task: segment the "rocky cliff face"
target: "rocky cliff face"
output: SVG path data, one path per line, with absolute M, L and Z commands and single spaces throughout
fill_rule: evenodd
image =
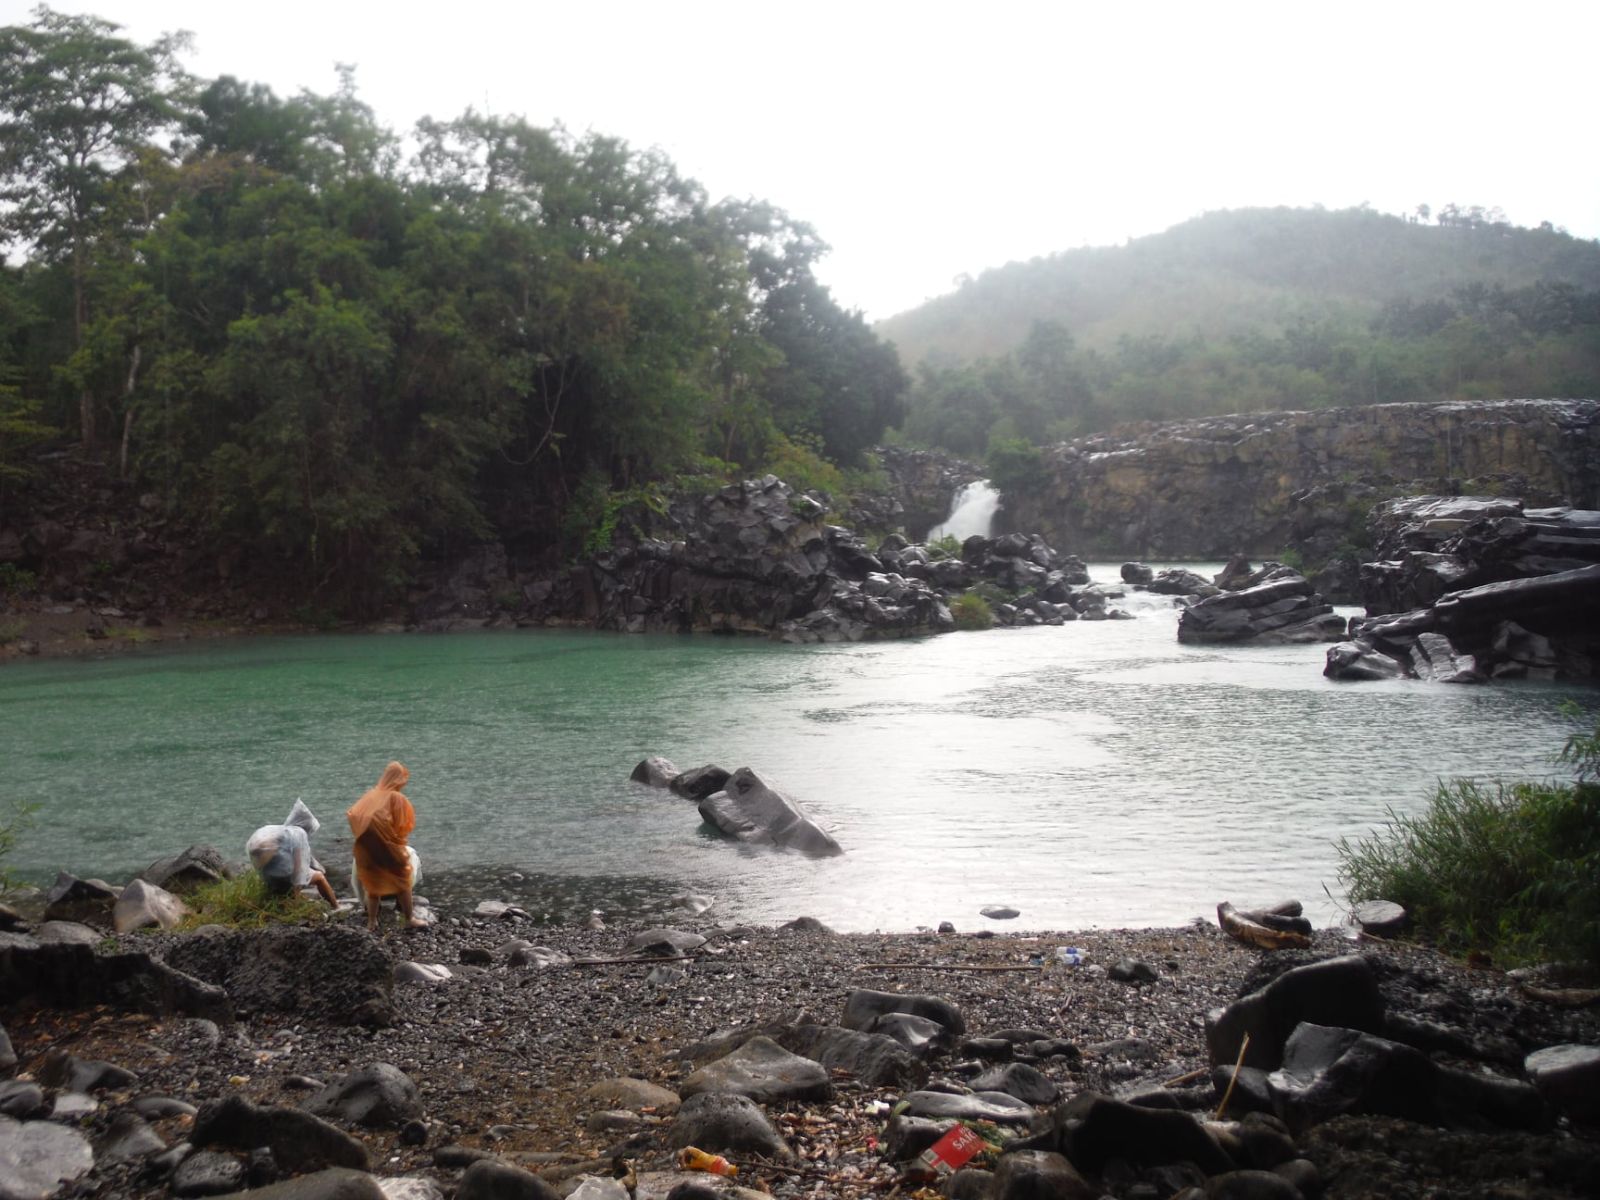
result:
M 848 514 L 858 528 L 891 529 L 899 526 L 914 543 L 923 540 L 929 529 L 947 519 L 954 494 L 962 487 L 986 476 L 983 467 L 938 451 L 886 446 L 873 451 L 889 481 L 889 519 L 885 519 L 875 511 Z
M 1529 506 L 1571 505 L 1590 509 L 1600 504 L 1600 401 L 1505 400 L 1246 414 L 1175 423 L 1139 425 L 1058 445 L 1045 452 L 1046 483 L 1033 494 L 1005 496 L 1007 527 L 1037 530 L 1053 545 L 1085 557 L 1224 558 L 1235 552 L 1264 556 L 1295 546 L 1312 562 L 1332 558 L 1343 542 L 1363 542 L 1366 513 L 1378 501 L 1403 493 L 1516 495 Z

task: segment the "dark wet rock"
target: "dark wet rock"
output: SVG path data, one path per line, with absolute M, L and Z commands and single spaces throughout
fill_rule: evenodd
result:
M 679 1107 L 681 1099 L 678 1093 L 646 1081 L 627 1077 L 623 1077 L 592 1084 L 583 1094 L 586 1100 L 613 1108 L 637 1111 L 648 1109 L 663 1115 L 670 1115 Z
M 958 1124 L 954 1119 L 936 1120 L 898 1112 L 890 1118 L 884 1133 L 884 1153 L 890 1162 L 905 1162 L 915 1158 L 930 1147 Z
M 422 1115 L 420 1094 L 416 1084 L 406 1073 L 389 1063 L 377 1062 L 359 1069 L 308 1100 L 304 1107 L 313 1114 L 371 1128 L 395 1128 Z
M 146 1096 L 133 1101 L 130 1106 L 133 1112 L 148 1120 L 159 1120 L 171 1117 L 195 1115 L 198 1110 L 196 1106 L 175 1098 L 163 1096 Z
M 26 932 L 29 927 L 29 923 L 18 910 L 8 904 L 0 903 L 0 932 L 7 933 L 15 933 Z
M 168 964 L 224 988 L 239 1010 L 246 1013 L 292 1013 L 337 1024 L 385 1026 L 393 1019 L 391 962 L 379 942 L 356 928 L 307 928 L 281 926 L 255 931 L 237 931 L 209 937 L 189 937 L 176 942 L 165 954 Z
M 79 1179 L 93 1167 L 94 1159 L 89 1142 L 78 1132 L 50 1122 L 21 1122 L 0 1115 L 0 1200 L 33 1200 L 54 1195 L 63 1184 Z
M 0 1115 L 20 1120 L 36 1117 L 44 1112 L 46 1103 L 44 1091 L 37 1083 L 23 1080 L 6 1080 L 0 1083 Z
M 1410 920 L 1406 911 L 1400 904 L 1382 900 L 1370 900 L 1357 903 L 1351 911 L 1352 920 L 1366 932 L 1378 937 L 1391 937 L 1403 931 Z
M 421 1200 L 425 1197 L 443 1195 L 435 1189 L 431 1192 L 413 1190 L 403 1193 L 388 1191 L 372 1176 L 366 1172 L 342 1168 L 329 1168 L 324 1170 L 260 1187 L 253 1187 L 240 1197 L 248 1196 L 248 1200 Z
M 479 1161 L 492 1160 L 497 1157 L 492 1151 L 452 1143 L 437 1147 L 434 1151 L 432 1157 L 434 1164 L 445 1169 L 464 1169 Z
M 1249 1111 L 1274 1112 L 1273 1097 L 1268 1085 L 1268 1072 L 1260 1067 L 1240 1066 L 1236 1072 L 1232 1063 L 1214 1065 L 1211 1072 L 1211 1078 L 1217 1097 L 1228 1096 L 1227 1112 L 1231 1115 Z
M 837 841 L 814 821 L 798 801 L 768 784 L 748 768 L 740 768 L 727 782 L 725 790 L 700 802 L 699 809 L 703 818 L 726 835 L 743 842 L 772 844 L 822 856 L 843 854 Z
M 785 931 L 816 933 L 832 933 L 833 931 L 816 918 L 809 916 L 800 916 L 780 925 L 779 929 Z
M 819 1101 L 832 1098 L 833 1092 L 828 1070 L 817 1062 L 791 1053 L 769 1038 L 755 1037 L 729 1055 L 695 1071 L 679 1088 L 684 1099 L 705 1092 L 728 1092 L 746 1096 L 760 1103 Z
M 1297 1157 L 1297 1147 L 1286 1125 L 1275 1116 L 1262 1112 L 1249 1112 L 1231 1128 L 1230 1133 L 1240 1152 L 1236 1156 L 1243 1166 L 1264 1170 L 1270 1170 Z
M 951 921 L 941 921 L 936 930 L 941 934 L 952 934 L 956 932 L 956 927 Z
M 914 1054 L 924 1059 L 946 1047 L 951 1039 L 948 1031 L 936 1021 L 909 1013 L 886 1013 L 874 1020 L 866 1032 L 887 1036 Z
M 1171 595 L 1189 595 L 1208 596 L 1215 595 L 1218 590 L 1212 583 L 1194 572 L 1180 568 L 1169 568 L 1156 573 L 1147 585 L 1149 591 L 1156 594 Z
M 1549 1115 L 1536 1090 L 1526 1083 L 1441 1067 L 1414 1048 L 1366 1033 L 1308 1023 L 1300 1024 L 1286 1044 L 1282 1067 L 1268 1077 L 1278 1115 L 1292 1128 L 1298 1131 L 1346 1113 L 1373 1113 L 1438 1124 L 1485 1121 L 1510 1128 L 1539 1129 L 1549 1125 Z
M 67 945 L 98 946 L 106 937 L 106 933 L 82 922 L 61 920 L 48 920 L 41 923 L 33 932 L 33 940 L 39 945 Z
M 1326 653 L 1323 673 L 1326 678 L 1356 681 L 1370 681 L 1400 679 L 1410 677 L 1407 666 L 1391 656 L 1381 653 L 1369 645 L 1352 641 L 1344 641 L 1329 647 Z
M 213 1145 L 246 1152 L 264 1144 L 269 1148 L 278 1164 L 285 1170 L 297 1173 L 327 1166 L 341 1166 L 364 1170 L 367 1166 L 367 1152 L 362 1143 L 318 1117 L 298 1109 L 253 1105 L 242 1097 L 235 1096 L 203 1105 L 193 1124 L 189 1139 L 197 1148 Z
M 988 919 L 1003 920 L 1013 919 L 1020 916 L 1020 911 L 1013 907 L 1001 905 L 991 905 L 980 908 L 980 914 Z
M 202 885 L 214 883 L 233 876 L 234 868 L 215 847 L 205 844 L 195 844 L 176 854 L 158 860 L 140 874 L 139 879 L 173 894 L 183 895 Z
M 1015 1044 L 1008 1039 L 993 1037 L 963 1039 L 958 1048 L 960 1053 L 965 1056 L 991 1062 L 1011 1061 L 1015 1055 Z
M 745 1096 L 724 1092 L 707 1092 L 685 1100 L 667 1134 L 668 1144 L 675 1149 L 691 1145 L 712 1153 L 739 1152 L 763 1154 L 784 1159 L 792 1157 L 791 1151 L 756 1104 Z
M 1459 654 L 1444 635 L 1432 632 L 1423 632 L 1418 635 L 1410 650 L 1412 671 L 1418 679 L 1446 683 L 1481 683 L 1484 677 L 1477 669 L 1476 661 L 1471 654 Z
M 100 1004 L 161 1014 L 183 1013 L 228 1022 L 233 1019 L 233 1009 L 226 991 L 156 960 L 141 951 L 98 955 L 90 946 L 79 944 L 42 944 L 25 939 L 8 943 L 5 938 L 17 939 L 20 935 L 0 935 L 0 995 L 63 1008 L 82 1008 Z
M 1062 1154 L 1048 1151 L 1020 1150 L 1000 1155 L 987 1195 L 994 1200 L 1097 1200 L 1102 1190 L 1090 1184 Z
M 480 966 L 492 966 L 494 962 L 494 955 L 488 948 L 469 946 L 461 948 L 458 959 L 463 965 Z
M 718 766 L 710 764 L 683 772 L 672 779 L 668 786 L 673 793 L 691 800 L 700 801 L 724 789 L 732 773 Z
M 105 1061 L 79 1059 L 57 1048 L 47 1054 L 38 1071 L 38 1080 L 43 1086 L 87 1093 L 99 1089 L 120 1089 L 129 1087 L 137 1082 L 137 1074 Z
M 1287 568 L 1279 568 L 1269 579 L 1254 586 L 1203 598 L 1181 611 L 1178 628 L 1179 643 L 1200 644 L 1249 642 L 1278 644 L 1288 642 L 1338 641 L 1346 635 L 1346 622 L 1332 611 L 1303 576 Z
M 184 1198 L 226 1195 L 240 1190 L 245 1181 L 245 1166 L 235 1156 L 212 1151 L 200 1150 L 185 1158 L 173 1173 L 171 1188 L 173 1195 Z
M 963 1094 L 929 1091 L 916 1091 L 904 1096 L 910 1114 L 927 1118 L 969 1121 L 991 1121 L 997 1124 L 1027 1124 L 1035 1115 L 1033 1105 L 1001 1092 Z
M 989 1200 L 990 1190 L 993 1186 L 994 1172 L 981 1168 L 965 1167 L 955 1172 L 941 1184 L 941 1195 L 948 1200 Z
M 1527 1056 L 1525 1066 L 1526 1075 L 1547 1101 L 1566 1113 L 1577 1123 L 1589 1125 L 1600 1124 L 1600 1047 L 1568 1044 L 1543 1048 Z
M 1135 562 L 1125 562 L 1120 569 L 1120 577 L 1126 583 L 1133 585 L 1147 585 L 1151 583 L 1154 575 L 1153 569 L 1147 565 Z
M 4 1026 L 0 1023 L 0 1077 L 9 1076 L 17 1066 L 18 1060 L 11 1041 Z
M 119 893 L 117 889 L 98 879 L 81 879 L 62 870 L 45 896 L 44 920 L 49 921 L 71 921 L 109 929 L 112 923 L 111 913 Z
M 1159 975 L 1153 966 L 1141 960 L 1126 958 L 1120 960 L 1108 969 L 1108 977 L 1114 981 L 1132 983 L 1152 983 L 1158 981 Z
M 473 916 L 494 920 L 529 920 L 529 914 L 519 906 L 501 901 L 485 900 L 479 902 L 473 912 Z
M 947 999 L 927 994 L 897 993 L 859 989 L 851 992 L 847 998 L 841 1024 L 850 1029 L 868 1030 L 878 1018 L 887 1013 L 908 1013 L 935 1021 L 952 1035 L 958 1037 L 965 1033 L 965 1024 L 959 1009 Z
M 1029 1144 L 1041 1139 L 1055 1144 L 1036 1148 L 1058 1148 L 1081 1172 L 1098 1176 L 1110 1161 L 1118 1159 L 1141 1167 L 1178 1163 L 1193 1163 L 1209 1176 L 1235 1169 L 1237 1165 L 1199 1121 L 1187 1113 L 1137 1106 L 1088 1092 L 1051 1111 L 1047 1130 L 1028 1139 Z
M 1305 1200 L 1301 1192 L 1290 1182 L 1274 1172 L 1259 1170 L 1240 1170 L 1217 1175 L 1207 1181 L 1204 1192 L 1205 1200 Z
M 175 929 L 189 913 L 188 907 L 173 893 L 137 878 L 124 889 L 112 909 L 112 920 L 115 931 L 120 934 L 143 928 Z
M 1011 1063 L 989 1069 L 971 1080 L 970 1085 L 977 1092 L 989 1091 L 1006 1093 L 1030 1105 L 1042 1105 L 1055 1102 L 1058 1092 L 1057 1085 L 1037 1069 L 1022 1063 Z
M 657 788 L 667 788 L 680 772 L 674 763 L 661 756 L 651 756 L 638 763 L 630 775 L 630 781 Z
M 838 1026 L 800 1024 L 778 1032 L 773 1036 L 779 1044 L 818 1063 L 830 1071 L 845 1071 L 865 1085 L 877 1087 L 916 1088 L 926 1082 L 929 1070 L 922 1059 L 895 1040 L 881 1034 L 855 1031 Z
M 167 1144 L 137 1113 L 125 1110 L 114 1115 L 109 1125 L 95 1147 L 95 1157 L 98 1165 L 141 1159 L 167 1150 Z
M 1384 1005 L 1372 968 L 1362 956 L 1350 955 L 1311 963 L 1285 972 L 1265 987 L 1207 1015 L 1206 1024 L 1207 1046 L 1212 1065 L 1232 1064 L 1238 1059 L 1244 1035 L 1251 1037 L 1243 1061 L 1244 1065 L 1270 1070 L 1281 1065 L 1284 1045 L 1297 1026 L 1305 1021 L 1376 1033 L 1383 1029 Z
M 654 927 L 632 935 L 626 944 L 626 951 L 631 954 L 650 955 L 661 957 L 673 957 L 684 954 L 704 946 L 707 940 L 704 936 L 689 931 L 665 927 Z

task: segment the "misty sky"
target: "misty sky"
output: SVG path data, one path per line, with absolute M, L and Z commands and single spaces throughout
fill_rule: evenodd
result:
M 267 83 L 280 93 L 335 90 L 334 62 L 355 63 L 361 96 L 398 132 L 423 115 L 452 118 L 468 107 L 620 136 L 639 146 L 658 146 L 713 195 L 764 198 L 813 224 L 834 250 L 818 271 L 842 303 L 880 319 L 949 290 L 958 275 L 1087 244 L 1116 244 L 1217 208 L 1286 204 L 1410 211 L 1419 203 L 1500 206 L 1520 225 L 1548 219 L 1582 237 L 1600 237 L 1600 156 L 1595 153 L 1593 65 L 1600 15 L 1598 4 L 1206 3 L 1169 4 L 837 3 L 680 2 L 371 4 L 337 0 L 226 4 L 211 0 L 63 0 L 52 7 L 103 15 L 140 42 L 177 28 L 195 33 L 191 71 Z M 0 0 L 0 25 L 28 21 L 32 3 Z

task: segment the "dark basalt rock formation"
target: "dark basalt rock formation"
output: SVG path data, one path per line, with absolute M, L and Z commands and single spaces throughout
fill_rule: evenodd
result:
M 1340 640 L 1346 635 L 1345 623 L 1301 575 L 1286 567 L 1278 567 L 1257 584 L 1203 598 L 1181 612 L 1177 634 L 1180 643 L 1232 643 L 1248 641 L 1277 644 Z
M 1591 679 L 1600 674 L 1600 576 L 1600 510 L 1526 509 L 1516 500 L 1424 496 L 1389 502 L 1375 510 L 1372 522 L 1381 559 L 1360 568 L 1368 616 L 1351 622 L 1351 641 L 1330 649 L 1324 675 L 1344 679 L 1412 677 L 1453 683 L 1512 677 Z
M 902 526 L 913 539 L 924 539 L 928 530 L 947 518 L 954 495 L 964 486 L 985 477 L 984 469 L 977 464 L 937 451 L 885 446 L 876 448 L 873 452 L 890 484 L 889 495 L 874 500 L 867 510 L 848 514 L 858 527 L 887 528 Z
M 1295 544 L 1311 563 L 1327 559 L 1376 501 L 1395 495 L 1484 491 L 1521 496 L 1531 504 L 1600 506 L 1600 400 L 1505 400 L 1369 406 L 1297 412 L 1251 413 L 1172 423 L 1132 425 L 1054 446 L 1044 453 L 1045 484 L 1035 493 L 1004 497 L 1007 526 L 1036 530 L 1052 543 L 1096 555 L 1151 558 L 1223 558 L 1238 551 L 1261 556 Z
M 725 789 L 700 802 L 699 810 L 705 821 L 736 840 L 754 843 L 767 843 L 820 856 L 832 856 L 844 853 L 837 841 L 813 820 L 798 801 L 768 784 L 748 768 L 740 768 L 728 781 Z

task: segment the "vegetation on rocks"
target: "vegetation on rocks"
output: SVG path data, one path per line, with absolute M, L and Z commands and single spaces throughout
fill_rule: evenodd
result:
M 36 805 L 18 800 L 0 808 L 0 896 L 13 887 L 13 880 L 6 866 L 6 861 L 22 835 L 32 824 Z
M 985 630 L 993 627 L 995 620 L 992 608 L 988 601 L 976 591 L 968 591 L 955 599 L 950 606 L 952 615 L 959 630 Z
M 1482 952 L 1507 963 L 1552 959 L 1600 963 L 1600 731 L 1573 734 L 1557 760 L 1575 769 L 1575 782 L 1482 782 L 1465 778 L 1441 783 L 1427 810 L 1417 817 L 1391 812 L 1387 829 L 1356 841 L 1339 841 L 1340 874 L 1352 901 L 1383 898 L 1405 906 L 1418 933 L 1455 953 Z
M 219 925 L 231 928 L 253 929 L 275 924 L 289 924 L 323 919 L 329 911 L 325 905 L 297 894 L 275 895 L 269 892 L 259 874 L 251 869 L 236 876 L 201 885 L 183 897 L 192 914 L 183 921 L 182 929 L 193 929 L 205 925 Z

